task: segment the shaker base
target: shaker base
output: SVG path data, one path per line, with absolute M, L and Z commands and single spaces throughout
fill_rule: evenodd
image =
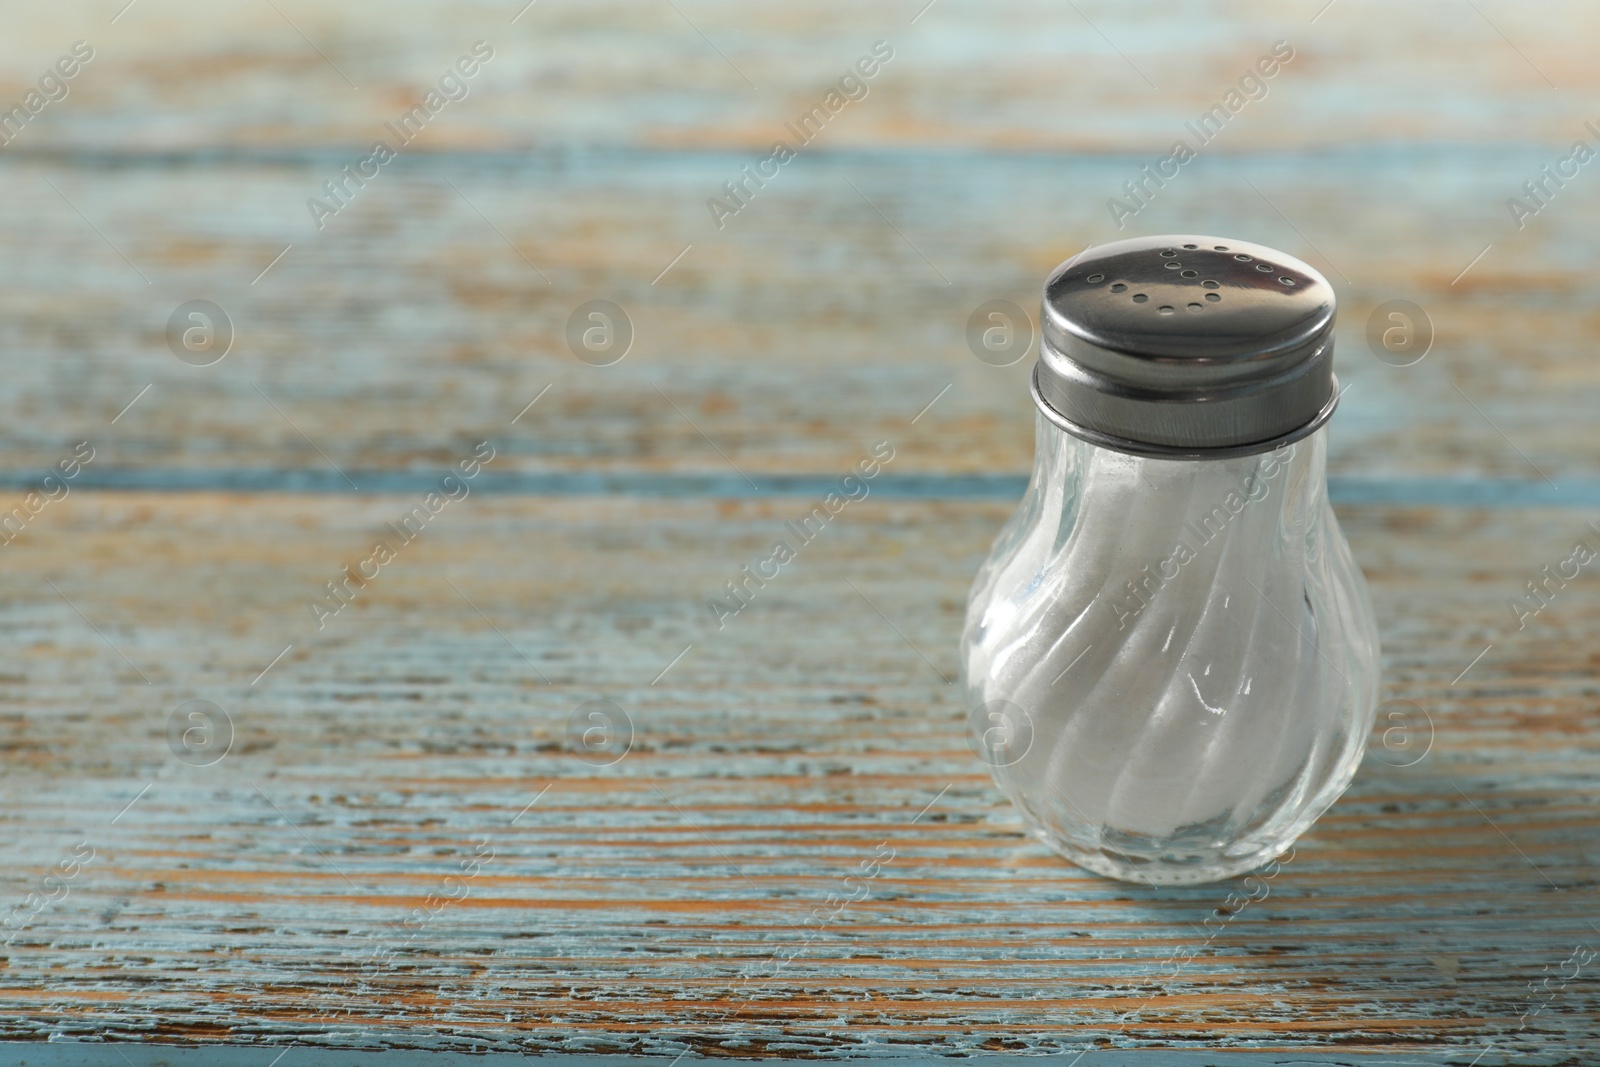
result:
M 1222 881 L 1248 874 L 1272 862 L 1290 849 L 1294 841 L 1272 842 L 1242 855 L 1186 853 L 1180 849 L 1163 847 L 1165 842 L 1152 838 L 1144 848 L 1135 844 L 1127 852 L 1107 848 L 1085 849 L 1058 836 L 1045 828 L 1030 823 L 1028 833 L 1047 847 L 1077 865 L 1097 874 L 1132 883 L 1157 886 L 1202 884 Z

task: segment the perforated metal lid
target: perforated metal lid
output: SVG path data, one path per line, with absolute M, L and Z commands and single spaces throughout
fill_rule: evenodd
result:
M 1135 454 L 1176 458 L 1218 458 L 1266 451 L 1307 435 L 1328 421 L 1339 393 L 1332 369 L 1335 296 L 1323 275 L 1294 257 L 1250 242 L 1194 235 L 1169 235 L 1121 241 L 1089 248 L 1053 271 L 1045 286 L 1041 316 L 1041 354 L 1033 375 L 1033 395 L 1041 410 L 1064 430 L 1100 445 Z

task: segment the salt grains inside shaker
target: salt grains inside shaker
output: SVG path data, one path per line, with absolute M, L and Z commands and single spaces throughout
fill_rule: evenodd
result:
M 961 659 L 974 746 L 1035 837 L 1077 864 L 1112 877 L 1151 883 L 1209 882 L 1253 870 L 1283 853 L 1346 788 L 1361 758 L 1377 703 L 1379 649 L 1367 588 L 1327 502 L 1324 473 L 1326 427 L 1339 395 L 1332 369 L 1335 294 L 1320 273 L 1291 256 L 1248 242 L 1200 236 L 1167 236 L 1117 242 L 1087 250 L 1052 273 L 1043 294 L 1041 354 L 1033 375 L 1037 441 L 1034 470 L 1022 503 L 1001 532 L 970 593 Z

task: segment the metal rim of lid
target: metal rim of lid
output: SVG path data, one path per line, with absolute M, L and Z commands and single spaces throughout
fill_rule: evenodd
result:
M 1100 432 L 1078 424 L 1064 416 L 1041 395 L 1039 383 L 1040 363 L 1036 363 L 1030 378 L 1030 393 L 1041 414 L 1059 429 L 1097 446 L 1145 458 L 1183 460 L 1235 458 L 1267 452 L 1303 439 L 1322 427 L 1331 419 L 1341 396 L 1336 375 L 1332 376 L 1333 390 L 1326 404 L 1312 419 L 1288 432 L 1266 440 L 1231 446 L 1192 448 L 1152 444 Z
M 1035 402 L 1052 423 L 1082 439 L 1129 454 L 1173 458 L 1224 458 L 1263 452 L 1304 437 L 1326 423 L 1337 405 L 1338 387 L 1332 372 L 1335 297 L 1331 286 L 1316 269 L 1281 251 L 1239 239 L 1170 234 L 1122 240 L 1087 248 L 1052 271 L 1044 285 L 1039 358 L 1029 383 Z

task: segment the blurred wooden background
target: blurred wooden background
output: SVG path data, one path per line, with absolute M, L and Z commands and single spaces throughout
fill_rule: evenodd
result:
M 8 510 L 84 440 L 95 458 L 4 547 L 0 620 L 11 637 L 0 684 L 0 921 L 14 917 L 0 971 L 0 1059 L 67 1064 L 97 1041 L 136 1064 L 170 1046 L 226 1045 L 287 1067 L 355 1049 L 775 1057 L 1059 1052 L 1117 1064 L 1120 1050 L 1253 1053 L 1273 1062 L 1588 1063 L 1600 1052 L 1600 964 L 1571 962 L 1600 946 L 1595 577 L 1586 571 L 1522 630 L 1508 604 L 1600 520 L 1600 363 L 1594 359 L 1599 162 L 1580 168 L 1520 230 L 1505 203 L 1591 133 L 1600 12 L 1572 1 L 1520 8 L 1503 0 L 1171 5 L 952 1 L 759 7 L 712 1 L 356 4 L 73 1 L 0 5 L 0 115 L 81 40 L 95 55 L 0 151 L 0 478 Z M 1356 786 L 1303 840 L 1264 900 L 1219 917 L 1231 886 L 1146 890 L 1088 876 L 1031 845 L 965 745 L 954 654 L 967 582 L 1020 490 L 1033 445 L 1027 361 L 993 368 L 966 349 L 966 317 L 988 299 L 1034 308 L 1044 273 L 1091 242 L 1172 230 L 1232 235 L 1282 247 L 1325 271 L 1341 297 L 1338 375 L 1349 390 L 1331 430 L 1332 493 L 1381 615 L 1387 701 Z M 897 451 L 882 480 L 722 631 L 704 604 L 880 439 Z M 1105 204 L 1282 39 L 1296 56 L 1120 233 Z M 719 230 L 706 205 L 879 40 L 895 51 L 868 88 Z M 307 604 L 483 440 L 496 459 L 323 630 Z M 494 58 L 320 231 L 306 206 L 481 39 Z M 593 367 L 568 350 L 568 317 L 595 298 L 624 308 L 635 337 L 620 363 Z M 1392 299 L 1424 308 L 1435 336 L 1426 359 L 1397 368 L 1369 351 L 1368 317 Z M 233 323 L 227 357 L 197 368 L 169 349 L 168 318 L 188 300 L 214 301 Z M 572 721 L 594 699 L 625 709 L 628 753 L 610 765 L 574 745 Z M 182 744 L 190 700 L 213 702 L 219 760 Z M 825 902 L 883 845 L 895 856 L 844 910 Z

